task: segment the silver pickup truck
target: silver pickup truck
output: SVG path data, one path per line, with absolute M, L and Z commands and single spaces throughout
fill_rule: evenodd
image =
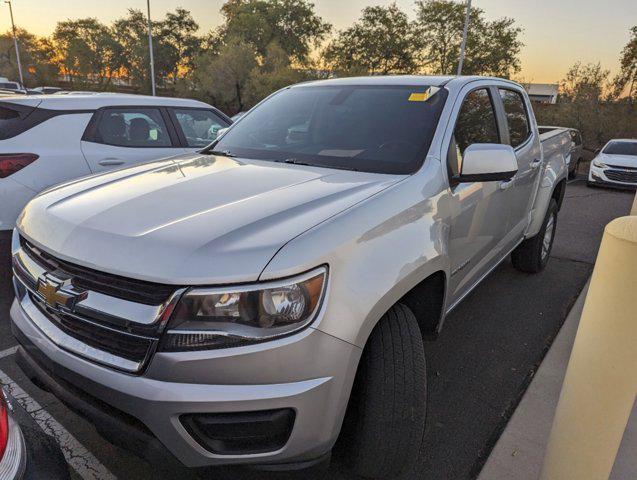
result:
M 516 269 L 536 273 L 547 265 L 566 184 L 566 159 L 572 143 L 568 131 L 555 130 L 540 137 L 529 100 L 521 85 L 497 78 L 401 76 L 337 79 L 295 85 L 276 92 L 237 121 L 225 134 L 202 152 L 149 163 L 57 186 L 34 198 L 19 217 L 12 244 L 16 299 L 11 309 L 12 329 L 20 344 L 19 363 L 30 378 L 89 419 L 107 439 L 150 457 L 168 452 L 188 467 L 245 463 L 271 469 L 296 469 L 327 461 L 339 435 L 347 469 L 367 478 L 393 478 L 414 468 L 425 426 L 426 379 L 424 338 L 436 338 L 448 313 L 509 254 Z

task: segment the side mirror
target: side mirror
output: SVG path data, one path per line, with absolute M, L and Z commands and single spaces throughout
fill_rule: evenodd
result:
M 600 151 L 601 153 L 601 148 L 597 148 L 596 150 L 595 148 L 594 155 L 595 156 L 599 155 Z
M 473 144 L 466 148 L 463 155 L 460 174 L 455 178 L 459 183 L 470 182 L 483 182 L 509 180 L 517 173 L 518 169 L 517 159 L 514 150 L 510 145 L 496 144 Z

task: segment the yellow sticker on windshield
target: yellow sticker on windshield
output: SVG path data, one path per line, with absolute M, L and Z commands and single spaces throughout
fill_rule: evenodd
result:
M 415 92 L 410 94 L 408 100 L 414 102 L 422 102 L 426 101 L 429 97 L 429 91 L 425 91 L 427 92 L 419 93 Z

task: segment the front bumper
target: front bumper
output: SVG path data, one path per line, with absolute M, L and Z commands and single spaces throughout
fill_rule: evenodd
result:
M 618 180 L 615 178 L 623 178 L 612 173 L 613 171 L 622 172 L 622 170 L 606 167 L 597 167 L 591 161 L 588 177 L 588 184 L 593 185 L 606 186 L 616 188 L 633 190 L 637 188 L 637 182 L 633 182 L 626 179 Z M 627 171 L 629 175 L 633 172 Z
M 23 348 L 21 361 L 29 376 L 40 377 L 40 384 L 51 386 L 52 379 L 67 393 L 59 391 L 58 396 L 80 397 L 85 394 L 96 401 L 92 406 L 107 416 L 110 408 L 122 413 L 122 434 L 128 437 L 125 427 L 136 422 L 143 425 L 141 434 L 133 440 L 144 450 L 145 439 L 149 440 L 148 451 L 166 448 L 182 463 L 190 467 L 236 464 L 273 465 L 310 462 L 322 457 L 330 451 L 338 436 L 361 352 L 359 348 L 311 328 L 292 336 L 263 344 L 219 350 L 171 353 L 156 353 L 144 374 L 138 377 L 93 363 L 61 349 L 51 342 L 31 320 L 31 316 L 40 315 L 38 322 L 47 320 L 26 296 L 21 302 L 15 301 L 11 309 L 12 329 Z M 282 448 L 271 452 L 240 455 L 218 455 L 207 450 L 188 433 L 180 418 L 184 414 L 270 411 L 278 409 L 293 409 L 295 420 L 288 440 Z M 87 409 L 85 416 L 91 416 Z

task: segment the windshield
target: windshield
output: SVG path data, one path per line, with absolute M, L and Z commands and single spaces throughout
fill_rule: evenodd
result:
M 621 141 L 612 141 L 604 148 L 603 153 L 613 155 L 628 155 L 637 156 L 637 142 Z
M 213 143 L 210 149 L 239 157 L 382 173 L 405 174 L 412 173 L 420 167 L 426 155 L 447 95 L 446 90 L 427 86 L 362 86 L 320 85 L 293 87 L 280 91 L 253 109 L 224 135 L 217 143 Z

